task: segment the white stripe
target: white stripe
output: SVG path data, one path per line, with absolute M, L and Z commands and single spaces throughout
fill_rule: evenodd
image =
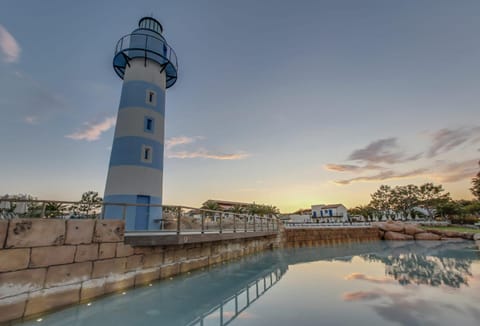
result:
M 133 136 L 151 139 L 159 142 L 163 144 L 164 142 L 164 119 L 158 112 L 140 107 L 130 107 L 128 108 L 123 108 L 119 110 L 117 120 L 115 131 L 115 138 L 127 136 Z M 144 118 L 148 116 L 154 118 L 154 132 L 152 133 L 144 131 Z
M 145 63 L 144 59 L 139 58 L 135 58 L 129 61 L 130 67 L 127 65 L 125 72 L 124 78 L 124 82 L 135 80 L 145 81 L 156 84 L 159 87 L 164 90 L 166 89 L 166 76 L 164 70 L 161 74 L 160 71 L 162 70 L 161 66 L 157 63 L 151 60 L 147 60 L 145 68 Z
M 133 194 L 140 195 L 147 195 L 151 196 L 162 197 L 162 186 L 163 172 L 152 168 L 138 166 L 113 166 L 109 168 L 106 187 L 104 196 L 113 195 L 129 195 Z

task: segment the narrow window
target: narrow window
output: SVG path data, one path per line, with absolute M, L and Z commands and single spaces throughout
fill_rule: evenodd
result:
M 147 104 L 148 104 L 155 106 L 156 104 L 156 92 L 152 90 L 147 90 L 146 93 L 146 100 Z
M 155 126 L 154 122 L 154 118 L 146 116 L 144 119 L 144 131 L 150 133 L 154 133 Z
M 152 163 L 152 162 L 153 154 L 152 156 L 153 151 L 151 146 L 142 145 L 141 160 L 142 162 L 147 163 Z

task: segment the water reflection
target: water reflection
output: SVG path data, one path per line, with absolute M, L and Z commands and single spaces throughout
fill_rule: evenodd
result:
M 480 311 L 473 303 L 480 301 L 479 254 L 468 242 L 452 242 L 404 243 L 378 242 L 281 250 L 259 254 L 238 261 L 156 283 L 152 286 L 128 291 L 125 295 L 118 295 L 95 301 L 90 305 L 77 306 L 43 318 L 43 324 L 58 326 L 186 325 L 190 326 L 225 325 L 317 325 L 320 317 L 324 325 L 380 324 L 425 325 L 450 325 L 452 320 L 462 320 L 464 325 L 476 325 Z
M 479 256 L 473 250 L 467 251 L 463 250 L 466 243 L 450 243 L 435 243 L 425 244 L 426 246 L 408 244 L 395 248 L 393 253 L 387 254 L 377 253 L 361 256 L 367 261 L 375 261 L 385 263 L 385 274 L 398 281 L 400 285 L 421 284 L 436 287 L 443 285 L 454 288 L 458 288 L 462 285 L 468 286 L 469 277 L 472 277 L 471 268 L 472 261 Z M 461 248 L 462 255 L 458 256 Z

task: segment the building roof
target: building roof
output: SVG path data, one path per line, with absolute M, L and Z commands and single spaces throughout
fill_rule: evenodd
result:
M 330 204 L 326 205 L 311 205 L 314 206 L 321 206 L 322 209 L 326 209 L 337 208 L 341 206 L 346 207 L 342 204 Z

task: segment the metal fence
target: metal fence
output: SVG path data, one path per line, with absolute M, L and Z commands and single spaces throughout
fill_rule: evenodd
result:
M 263 232 L 278 231 L 280 221 L 274 216 L 264 216 L 226 211 L 219 211 L 193 207 L 151 204 L 139 204 L 98 202 L 92 203 L 84 202 L 3 198 L 0 201 L 0 219 L 25 218 L 90 219 L 103 219 L 106 208 L 114 208 L 118 214 L 116 218 L 125 220 L 127 216 L 131 216 L 133 210 L 139 207 L 149 207 L 149 219 L 154 221 L 156 228 L 150 231 L 172 233 L 194 233 Z

